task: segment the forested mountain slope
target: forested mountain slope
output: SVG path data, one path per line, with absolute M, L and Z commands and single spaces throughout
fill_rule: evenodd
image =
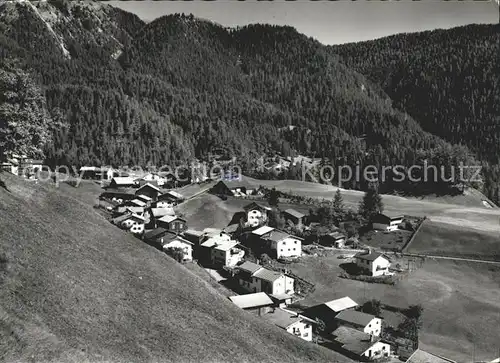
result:
M 498 184 L 495 189 L 494 180 L 500 180 L 500 83 L 500 25 L 470 25 L 446 30 L 439 30 L 390 36 L 372 41 L 335 46 L 331 47 L 331 52 L 340 55 L 344 63 L 380 85 L 393 101 L 396 108 L 406 111 L 427 131 L 439 136 L 452 143 L 466 145 L 490 166 L 485 167 L 488 194 L 498 202 Z
M 161 165 L 205 156 L 215 148 L 224 148 L 228 154 L 238 156 L 244 168 L 250 168 L 256 156 L 266 152 L 298 153 L 322 157 L 334 165 L 420 165 L 424 160 L 448 167 L 465 159 L 476 164 L 466 147 L 452 144 L 426 131 L 410 116 L 391 106 L 392 101 L 378 84 L 345 66 L 329 48 L 289 27 L 257 25 L 228 29 L 210 22 L 179 14 L 162 17 L 146 25 L 133 15 L 96 2 L 71 2 L 60 0 L 38 4 L 4 3 L 0 18 L 6 31 L 0 38 L 0 54 L 3 60 L 12 58 L 38 81 L 45 93 L 49 110 L 62 124 L 47 151 L 47 162 L 68 164 Z M 415 192 L 415 183 L 382 183 L 383 191 L 400 190 Z M 360 183 L 353 180 L 343 186 L 360 188 Z M 283 126 L 296 125 L 292 131 L 282 131 Z M 437 186 L 448 188 L 446 181 Z

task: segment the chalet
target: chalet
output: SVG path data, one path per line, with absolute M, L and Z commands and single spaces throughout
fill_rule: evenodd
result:
M 217 195 L 236 196 L 238 197 L 252 195 L 257 189 L 257 188 L 245 180 L 221 180 L 215 185 L 211 188 L 211 192 Z
M 119 173 L 113 169 L 108 167 L 83 166 L 79 170 L 80 176 L 84 179 L 99 179 L 110 180 L 114 177 L 119 175 Z
M 174 215 L 174 216 L 170 215 L 166 215 L 156 220 L 157 224 L 158 227 L 162 227 L 175 232 L 177 233 L 181 233 L 187 229 L 187 221 L 184 219 Z
M 136 198 L 135 194 L 129 191 L 122 189 L 115 189 L 111 190 L 107 190 L 99 195 L 99 200 L 108 200 L 115 201 L 119 203 L 123 203 L 124 201 L 136 199 Z
M 241 249 L 237 247 L 239 243 L 233 240 L 228 240 L 217 237 L 212 237 L 203 242 L 200 246 L 201 250 L 200 256 L 203 261 L 215 267 L 233 267 L 243 259 L 245 252 Z
M 144 202 L 148 207 L 151 206 L 152 200 L 153 202 L 152 198 L 149 197 L 145 195 L 136 195 L 136 198 L 134 198 Z
M 389 274 L 389 268 L 391 264 L 390 258 L 385 255 L 381 253 L 375 252 L 369 250 L 365 252 L 361 252 L 357 253 L 354 257 L 356 265 L 362 270 L 366 273 L 371 276 L 380 276 Z
M 175 238 L 163 244 L 163 250 L 168 254 L 170 254 L 170 250 L 174 249 L 178 249 L 182 250 L 183 254 L 182 262 L 193 261 L 193 243 L 177 235 Z
M 135 234 L 141 234 L 144 230 L 144 217 L 136 214 L 128 213 L 116 218 L 112 222 L 116 225 L 122 228 L 129 230 Z
M 156 186 L 148 182 L 140 187 L 135 192 L 136 196 L 145 196 L 150 197 L 152 201 L 156 201 L 160 193 L 160 189 Z
M 259 315 L 265 314 L 273 309 L 274 302 L 266 293 L 262 292 L 240 295 L 228 297 L 234 304 L 240 308 L 253 313 Z
M 159 249 L 162 249 L 164 245 L 175 239 L 177 236 L 177 234 L 168 230 L 164 228 L 159 227 L 149 231 L 145 232 L 142 238 L 146 243 Z
M 270 270 L 249 261 L 246 261 L 237 267 L 239 272 L 238 275 L 239 285 L 245 290 L 249 292 L 264 292 L 271 295 L 281 295 L 286 294 L 290 295 L 294 294 L 294 279 L 283 273 Z
M 398 229 L 400 224 L 403 222 L 404 217 L 400 215 L 391 215 L 379 213 L 379 214 L 374 215 L 371 219 L 372 228 L 375 230 L 386 231 L 394 231 Z
M 157 222 L 157 220 L 164 217 L 165 216 L 175 216 L 175 211 L 171 208 L 150 208 L 145 212 L 147 227 L 150 228 L 154 228 L 158 227 Z
M 41 171 L 43 166 L 43 161 L 29 158 L 22 158 L 20 161 L 20 168 L 26 173 L 37 173 Z
M 19 164 L 17 161 L 13 160 L 9 160 L 9 161 L 2 162 L 0 166 L 2 171 L 5 171 L 15 175 L 18 175 L 19 173 Z
M 194 243 L 195 246 L 199 246 L 204 240 L 205 235 L 203 231 L 194 230 L 190 229 L 186 229 L 182 234 L 183 237 L 188 240 Z
M 343 326 L 347 326 L 358 330 L 370 335 L 378 336 L 381 334 L 382 326 L 382 319 L 378 318 L 374 316 L 363 312 L 351 310 L 344 310 L 339 313 L 335 318 L 337 324 Z
M 177 205 L 183 201 L 185 200 L 184 196 L 181 194 L 172 190 L 158 196 L 157 199 L 157 207 L 172 207 Z
M 243 208 L 246 214 L 246 227 L 256 227 L 265 224 L 268 220 L 268 214 L 271 210 L 271 208 L 267 206 L 254 202 L 247 205 Z
M 231 236 L 223 231 L 222 229 L 214 228 L 205 228 L 203 231 L 204 239 L 206 240 L 213 237 L 216 237 L 223 240 L 229 241 L 231 240 Z
M 292 334 L 306 341 L 312 341 L 312 322 L 308 319 L 299 315 L 299 314 L 293 312 L 278 308 L 271 311 L 261 316 L 263 319 Z
M 322 236 L 319 239 L 319 243 L 326 246 L 332 246 L 336 248 L 344 248 L 347 237 L 346 235 L 340 232 L 336 231 L 337 232 L 332 232 Z
M 263 226 L 253 231 L 252 231 L 249 238 L 251 243 L 257 243 L 257 241 L 263 244 L 271 250 L 276 258 L 280 259 L 283 258 L 291 258 L 300 257 L 302 254 L 302 243 L 303 239 L 268 226 Z
M 134 187 L 137 185 L 131 177 L 113 177 L 108 187 L 109 188 L 127 188 Z
M 140 185 L 148 183 L 161 187 L 167 182 L 167 179 L 155 173 L 147 173 L 140 178 L 136 179 L 136 182 Z
M 371 361 L 389 357 L 391 353 L 391 347 L 389 343 L 374 336 L 346 326 L 341 326 L 332 333 L 332 348 L 352 359 L 359 361 Z
M 340 312 L 349 310 L 353 310 L 359 305 L 349 297 L 344 297 L 338 299 L 332 300 L 328 302 L 316 305 L 308 308 L 304 310 L 302 314 L 312 319 L 318 319 L 324 323 L 323 329 L 328 332 L 330 332 L 336 328 L 337 324 L 335 318 Z
M 304 219 L 305 215 L 293 209 L 288 209 L 283 212 L 283 216 L 286 221 L 290 223 L 290 222 L 294 225 L 298 227 L 302 227 L 304 223 Z

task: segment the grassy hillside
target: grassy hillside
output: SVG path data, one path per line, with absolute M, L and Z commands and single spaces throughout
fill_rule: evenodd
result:
M 34 184 L 1 173 L 6 188 L 0 188 L 0 361 L 37 361 L 79 362 L 90 361 L 167 361 L 176 362 L 199 361 L 295 362 L 314 361 L 342 362 L 347 360 L 329 351 L 301 341 L 273 326 L 266 324 L 236 308 L 205 281 L 171 259 L 111 225 L 85 204 L 50 185 Z

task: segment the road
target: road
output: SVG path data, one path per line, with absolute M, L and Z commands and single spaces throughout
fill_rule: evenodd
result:
M 460 261 L 469 262 L 482 263 L 486 263 L 500 266 L 500 262 L 498 261 L 485 260 L 477 259 L 472 259 L 455 257 L 441 256 L 429 255 L 417 254 L 403 253 L 404 256 L 413 257 L 421 257 L 435 259 L 449 260 Z

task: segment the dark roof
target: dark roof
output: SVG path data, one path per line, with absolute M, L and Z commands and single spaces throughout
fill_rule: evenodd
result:
M 262 315 L 262 318 L 268 321 L 281 328 L 286 329 L 291 325 L 298 322 L 302 320 L 297 314 L 280 309 L 275 309 L 274 311 L 266 314 Z
M 273 241 L 278 242 L 290 236 L 289 234 L 278 230 L 272 230 L 269 235 L 266 239 Z
M 246 272 L 253 274 L 257 271 L 262 268 L 262 266 L 249 261 L 245 261 L 244 263 L 238 266 L 239 269 Z
M 389 220 L 393 220 L 404 219 L 404 217 L 403 215 L 388 213 L 380 213 L 375 215 L 371 218 L 372 222 L 374 220 L 383 220 L 381 219 Z
M 253 276 L 269 282 L 273 282 L 280 278 L 284 274 L 282 273 L 262 268 L 253 274 Z
M 169 233 L 169 231 L 167 229 L 159 227 L 159 228 L 154 229 L 149 231 L 144 234 L 144 239 L 154 239 L 159 237 L 165 234 Z
M 336 316 L 337 321 L 338 320 L 339 320 L 359 326 L 365 327 L 367 325 L 375 318 L 377 318 L 375 316 L 358 311 L 349 310 L 345 310 L 341 312 Z
M 287 214 L 288 214 L 294 217 L 299 218 L 299 219 L 304 217 L 305 215 L 293 209 L 288 209 L 283 212 Z
M 377 338 L 372 342 L 369 334 L 365 333 L 349 327 L 342 326 L 335 330 L 331 335 L 335 337 L 334 340 L 339 343 L 342 344 L 342 348 L 350 352 L 360 355 L 369 349 L 377 340 Z
M 390 258 L 386 256 L 386 255 L 382 253 L 372 251 L 368 253 L 366 252 L 361 252 L 357 253 L 354 257 L 357 259 L 365 260 L 369 261 L 373 261 L 379 257 L 381 256 L 385 258 L 390 261 Z
M 247 211 L 251 209 L 269 210 L 271 210 L 271 208 L 262 204 L 255 202 L 253 202 L 243 207 L 244 210 Z

